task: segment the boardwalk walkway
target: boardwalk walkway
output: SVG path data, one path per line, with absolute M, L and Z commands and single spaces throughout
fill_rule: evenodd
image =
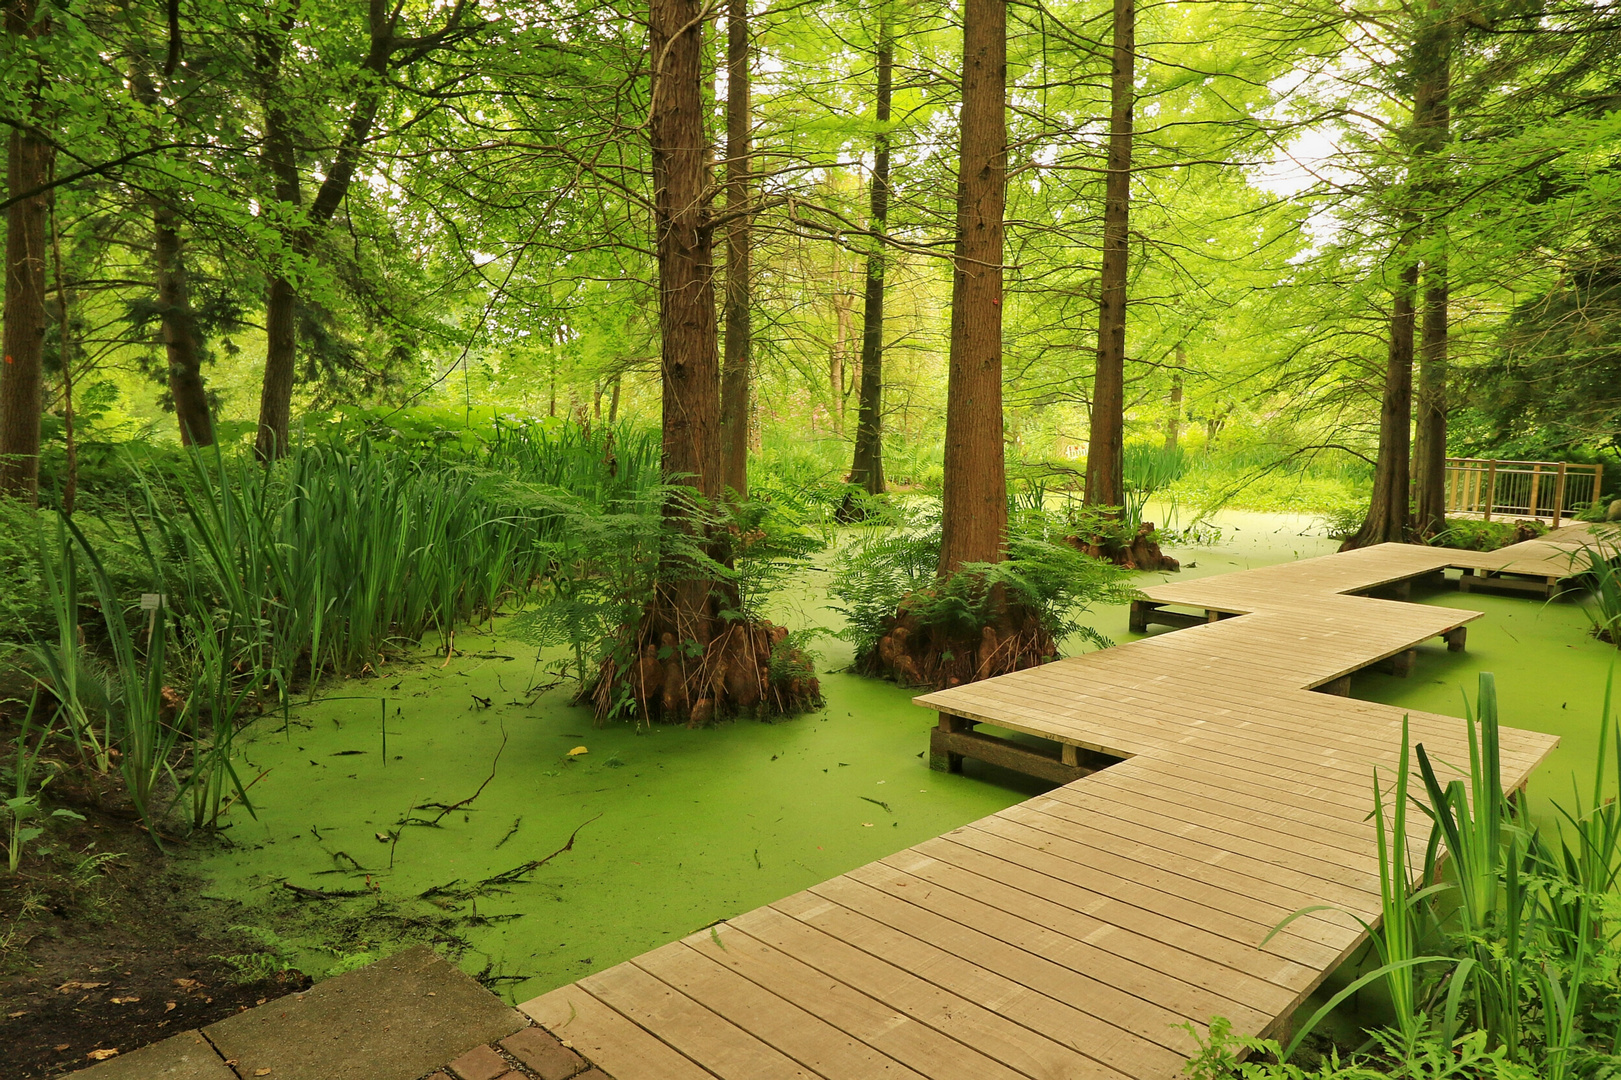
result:
M 1417 643 L 1456 631 L 1478 613 L 1352 595 L 1453 567 L 1546 580 L 1568 575 L 1575 529 L 1562 536 L 1485 555 L 1396 544 L 1145 590 L 1153 603 L 1195 609 L 1192 628 L 921 697 L 954 737 L 981 721 L 1067 745 L 1059 763 L 1089 775 L 1028 801 L 540 997 L 520 1009 L 618 1080 L 900 1080 L 1106 1080 L 1176 1077 L 1195 1042 L 1185 1027 L 1225 1015 L 1242 1034 L 1273 1031 L 1364 936 L 1350 912 L 1370 921 L 1380 911 L 1371 809 L 1372 769 L 1396 762 L 1402 710 L 1315 692 L 1376 661 L 1400 662 Z M 1545 734 L 1503 730 L 1504 782 L 1518 788 L 1558 740 Z M 1467 760 L 1461 720 L 1414 712 L 1411 731 L 1441 761 Z M 1263 946 L 1267 933 L 1289 913 L 1312 904 L 1339 907 L 1300 918 Z

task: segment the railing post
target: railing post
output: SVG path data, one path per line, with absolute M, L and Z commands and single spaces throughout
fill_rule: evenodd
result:
M 1553 519 L 1551 528 L 1556 530 L 1560 527 L 1565 504 L 1567 463 L 1560 463 L 1558 471 Z
M 1534 520 L 1540 520 L 1539 505 L 1540 463 L 1533 463 L 1528 499 L 1528 506 L 1529 516 Z
M 1486 483 L 1486 488 L 1483 519 L 1487 522 L 1491 520 L 1495 496 L 1495 487 L 1497 467 L 1497 461 L 1493 460 L 1488 463 Z

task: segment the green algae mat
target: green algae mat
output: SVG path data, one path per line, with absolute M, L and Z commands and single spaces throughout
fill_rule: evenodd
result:
M 235 812 L 228 846 L 199 860 L 213 896 L 241 900 L 271 919 L 297 965 L 317 976 L 411 938 L 466 942 L 462 966 L 492 976 L 512 1001 L 527 998 L 1022 800 L 1041 788 L 1009 775 L 987 780 L 930 772 L 923 755 L 932 715 L 910 704 L 910 692 L 850 675 L 825 675 L 826 710 L 777 723 L 738 721 L 706 729 L 593 727 L 589 713 L 569 704 L 565 689 L 526 695 L 533 661 L 497 659 L 498 638 L 483 655 L 401 666 L 374 679 L 352 681 L 292 714 L 289 725 L 267 718 L 256 725 L 246 755 L 257 819 Z
M 462 654 L 387 665 L 378 676 L 327 686 L 323 697 L 252 727 L 242 768 L 258 817 L 236 811 L 225 844 L 194 856 L 213 900 L 223 901 L 267 942 L 266 953 L 244 963 L 288 963 L 320 978 L 416 941 L 435 941 L 510 1001 L 520 1001 L 1020 801 L 1044 785 L 971 762 L 961 777 L 929 771 L 925 751 L 933 714 L 912 706 L 907 689 L 833 672 L 849 662 L 848 647 L 824 639 L 824 711 L 772 723 L 738 720 L 707 729 L 594 727 L 588 712 L 570 704 L 568 686 L 536 690 L 550 680 L 527 647 L 502 638 L 497 628 L 458 635 Z M 1578 604 L 1437 590 L 1414 600 L 1483 610 L 1461 655 L 1425 646 L 1412 678 L 1358 675 L 1355 696 L 1459 716 L 1479 670 L 1496 671 L 1504 722 L 1559 734 L 1565 741 L 1532 785 L 1538 809 L 1570 793 L 1570 776 L 1590 770 L 1604 683 L 1617 650 L 1592 639 Z M 1187 576 L 1203 576 L 1332 552 L 1336 543 L 1311 533 L 1309 519 L 1233 513 L 1219 546 L 1177 550 Z M 793 626 L 836 626 L 813 579 L 782 600 L 778 616 Z M 1087 621 L 1117 640 L 1126 640 L 1124 608 L 1100 608 Z

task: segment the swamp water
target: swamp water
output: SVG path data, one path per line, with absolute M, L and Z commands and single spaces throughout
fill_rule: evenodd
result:
M 211 898 L 241 903 L 233 918 L 270 933 L 287 961 L 318 977 L 392 950 L 404 939 L 454 935 L 466 944 L 461 966 L 491 976 L 503 997 L 520 1001 L 1003 808 L 1044 789 L 1044 784 L 972 763 L 961 777 L 929 771 L 925 751 L 934 715 L 911 704 L 912 691 L 846 674 L 823 674 L 824 711 L 774 723 L 735 721 L 709 729 L 593 727 L 589 712 L 568 704 L 569 686 L 530 694 L 532 685 L 551 681 L 526 646 L 502 638 L 496 630 L 458 635 L 464 654 L 386 665 L 379 677 L 329 684 L 314 702 L 259 721 L 248 733 L 243 781 L 264 774 L 251 790 L 258 818 L 235 812 L 228 844 L 193 857 Z M 1604 679 L 1616 651 L 1592 639 L 1577 605 L 1438 590 L 1422 600 L 1486 611 L 1471 627 L 1466 654 L 1425 646 L 1411 679 L 1359 675 L 1356 696 L 1461 716 L 1460 686 L 1473 695 L 1476 671 L 1496 671 L 1505 723 L 1559 733 L 1565 741 L 1533 784 L 1533 799 L 1568 798 L 1570 769 L 1589 770 Z M 1229 572 L 1333 551 L 1305 517 L 1223 514 L 1220 545 L 1177 550 L 1186 577 Z M 822 600 L 821 574 L 815 573 L 775 614 L 792 627 L 839 625 Z M 1101 607 L 1087 620 L 1117 641 L 1128 640 L 1124 607 Z M 820 668 L 835 672 L 850 662 L 849 645 L 824 637 Z M 328 901 L 286 887 L 361 894 Z M 398 824 L 406 818 L 438 820 L 437 826 Z

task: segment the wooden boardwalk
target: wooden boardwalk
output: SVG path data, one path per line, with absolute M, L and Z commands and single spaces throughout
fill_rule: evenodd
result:
M 1202 625 L 917 698 L 954 732 L 979 721 L 1055 740 L 1078 772 L 1119 759 L 1053 791 L 541 996 L 520 1008 L 618 1080 L 868 1080 L 1075 1080 L 1176 1077 L 1196 1044 L 1187 1029 L 1224 1015 L 1241 1034 L 1277 1031 L 1304 997 L 1364 939 L 1355 915 L 1376 920 L 1380 893 L 1370 810 L 1374 766 L 1389 772 L 1398 754 L 1403 710 L 1314 692 L 1373 662 L 1405 656 L 1417 643 L 1454 631 L 1478 613 L 1352 595 L 1457 566 L 1554 579 L 1567 573 L 1573 535 L 1484 555 L 1397 544 L 1145 590 L 1153 603 L 1196 609 Z M 1412 734 L 1439 761 L 1467 761 L 1464 722 L 1452 717 L 1411 713 Z M 1558 740 L 1541 733 L 1503 729 L 1504 783 L 1517 789 Z M 1314 904 L 1337 907 L 1301 918 L 1263 945 L 1269 931 L 1289 913 Z

